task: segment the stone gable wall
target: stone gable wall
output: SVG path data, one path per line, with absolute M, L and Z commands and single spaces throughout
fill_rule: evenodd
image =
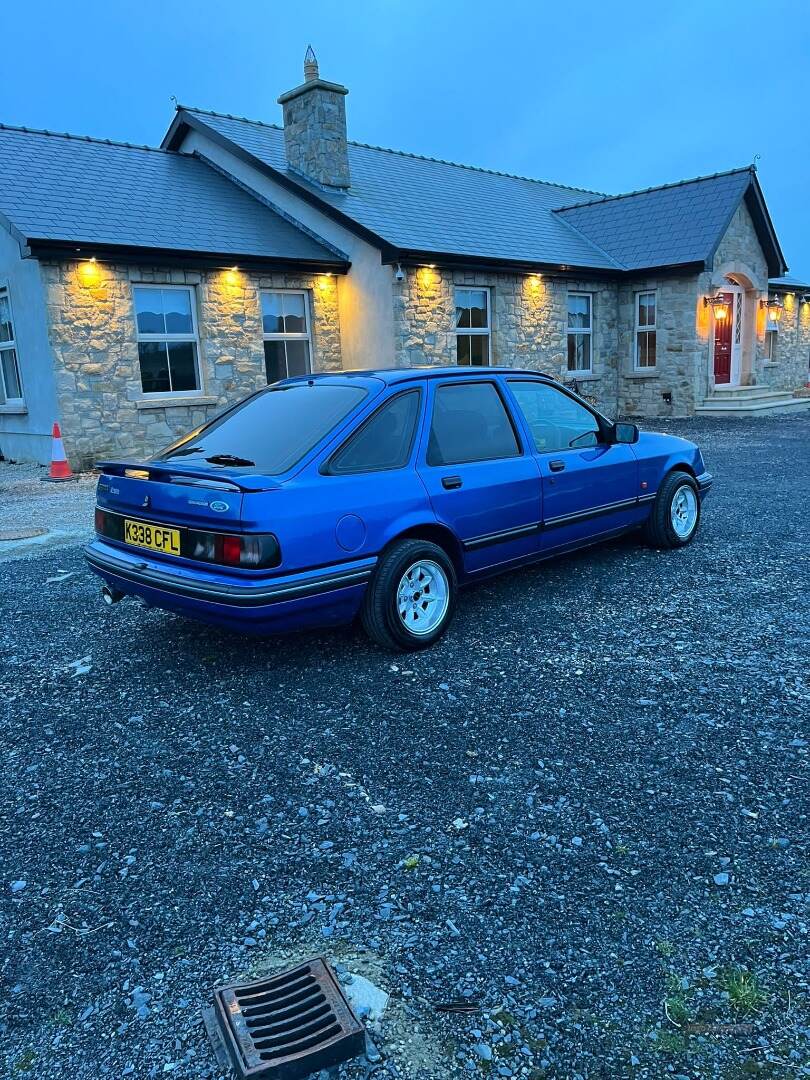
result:
M 313 370 L 340 370 L 341 361 L 336 279 L 332 277 L 216 270 L 199 272 L 96 263 L 50 262 L 41 265 L 54 363 L 59 413 L 68 456 L 74 468 L 85 468 L 101 456 L 148 455 L 224 407 L 266 384 L 259 293 L 262 288 L 306 289 L 310 298 Z M 199 341 L 200 391 L 196 397 L 144 398 L 141 387 L 132 287 L 137 283 L 192 285 L 196 303 Z
M 615 412 L 617 392 L 616 368 L 618 323 L 617 286 L 614 282 L 560 279 L 537 275 L 517 275 L 455 271 L 427 267 L 409 268 L 405 272 L 405 280 L 396 284 L 394 296 L 395 359 L 398 366 L 443 365 L 456 363 L 455 288 L 464 285 L 490 288 L 491 320 L 491 363 L 535 369 L 569 380 L 575 377 L 567 372 L 567 291 L 593 293 L 593 375 L 576 378 L 580 392 L 592 398 L 610 414 Z

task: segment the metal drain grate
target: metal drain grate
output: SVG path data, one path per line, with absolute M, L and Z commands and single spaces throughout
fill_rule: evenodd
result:
M 260 1080 L 298 1080 L 362 1054 L 365 1046 L 365 1029 L 352 1011 L 326 961 L 318 957 L 299 966 L 266 979 L 218 988 L 214 993 L 212 1006 L 203 1012 L 208 1034 L 221 1061 L 225 1055 L 239 1078 L 256 1078 Z

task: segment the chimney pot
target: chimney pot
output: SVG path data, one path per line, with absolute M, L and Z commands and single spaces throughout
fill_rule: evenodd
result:
M 318 63 L 313 49 L 310 44 L 307 48 L 304 61 L 304 74 L 305 82 L 316 81 L 319 77 L 319 72 Z

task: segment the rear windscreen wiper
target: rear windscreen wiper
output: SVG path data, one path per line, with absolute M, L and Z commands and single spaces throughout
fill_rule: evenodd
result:
M 256 465 L 254 461 L 239 456 L 226 453 L 212 455 L 205 458 L 206 461 L 215 464 L 242 466 L 251 466 Z

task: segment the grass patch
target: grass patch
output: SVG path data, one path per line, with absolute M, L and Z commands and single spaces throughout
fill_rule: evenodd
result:
M 657 951 L 662 957 L 671 958 L 675 952 L 675 947 L 673 943 L 667 940 L 659 940 L 654 944 Z
M 691 1018 L 686 991 L 683 988 L 681 980 L 676 975 L 670 974 L 668 980 L 668 991 L 665 1000 L 665 1012 L 668 1019 L 678 1026 L 690 1022 Z
M 36 1059 L 35 1053 L 31 1050 L 27 1050 L 16 1060 L 13 1067 L 15 1072 L 29 1072 L 32 1068 Z
M 760 985 L 756 974 L 740 967 L 734 967 L 721 973 L 719 984 L 728 996 L 732 1009 L 743 1014 L 759 1011 L 768 1001 L 768 994 Z

